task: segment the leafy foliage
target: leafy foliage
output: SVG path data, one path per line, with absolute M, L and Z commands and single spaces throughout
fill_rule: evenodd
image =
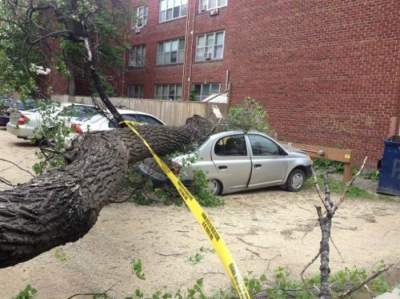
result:
M 131 170 L 128 176 L 128 186 L 138 186 L 141 188 L 131 188 L 131 194 L 130 201 L 134 202 L 141 205 L 149 205 L 157 203 L 161 203 L 167 205 L 176 205 L 180 206 L 183 202 L 180 196 L 174 187 L 170 183 L 166 183 L 160 186 L 155 186 L 151 179 L 145 177 L 136 170 Z M 202 206 L 214 207 L 222 205 L 224 202 L 222 198 L 214 195 L 209 191 L 207 178 L 203 171 L 196 171 L 194 175 L 194 180 L 188 188 Z
M 314 168 L 319 172 L 323 172 L 327 171 L 337 173 L 343 173 L 344 171 L 344 163 L 342 162 L 326 160 L 327 159 L 315 159 L 313 163 Z
M 286 268 L 280 267 L 273 271 L 273 275 L 269 278 L 266 274 L 256 276 L 249 274 L 244 280 L 250 295 L 254 298 L 256 294 L 266 294 L 269 299 L 285 299 L 289 298 L 310 299 L 315 299 L 319 297 L 318 288 L 320 278 L 319 275 L 314 275 L 307 278 L 303 281 L 294 279 Z M 237 298 L 233 289 L 222 289 L 214 290 L 211 294 L 207 294 L 204 290 L 204 285 L 203 278 L 199 278 L 192 287 L 177 290 L 172 292 L 167 290 L 162 291 L 158 290 L 149 295 L 139 288 L 134 291 L 132 295 L 125 297 L 125 299 L 226 299 Z M 358 286 L 361 282 L 365 281 L 369 274 L 365 269 L 361 269 L 356 267 L 351 267 L 340 271 L 333 274 L 330 278 L 330 284 L 332 288 L 334 298 L 342 294 L 348 290 Z M 373 292 L 375 296 L 386 292 L 390 290 L 390 286 L 385 277 L 381 275 L 371 281 L 367 284 L 369 292 Z M 139 279 L 144 279 L 143 267 L 140 259 L 134 259 L 131 265 L 133 271 Z M 18 296 L 12 299 L 33 299 L 37 291 L 28 285 Z M 354 298 L 362 298 L 361 296 L 366 295 L 365 287 L 354 293 Z M 381 262 L 375 270 L 380 270 L 385 265 Z M 93 297 L 93 299 L 98 298 L 108 298 L 106 294 L 101 297 Z
M 379 179 L 379 174 L 380 176 L 379 170 L 374 170 L 376 171 L 371 171 L 364 174 L 363 176 L 366 180 L 367 179 L 374 181 L 378 181 Z
M 34 288 L 30 286 L 32 285 L 27 285 L 24 290 L 23 290 L 16 296 L 12 298 L 15 299 L 34 299 L 36 298 L 37 290 Z
M 134 273 L 138 279 L 139 278 L 141 280 L 145 280 L 145 275 L 143 272 L 143 268 L 142 261 L 139 259 L 134 259 L 136 258 L 132 259 L 130 265 L 131 265 L 132 273 Z
M 126 49 L 126 34 L 129 29 L 130 11 L 128 2 L 108 0 L 86 0 L 82 1 L 68 0 L 44 0 L 38 1 L 22 0 L 20 1 L 3 1 L 0 7 L 0 62 L 0 91 L 16 91 L 23 95 L 38 96 L 40 92 L 39 85 L 40 78 L 45 75 L 40 69 L 51 68 L 52 73 L 56 70 L 68 78 L 76 76 L 85 77 L 89 72 L 87 63 L 89 59 L 83 40 L 87 37 L 92 47 L 92 59 L 102 73 L 103 83 L 106 82 L 105 77 L 109 72 L 111 66 L 121 65 L 123 61 L 123 54 Z
M 227 128 L 230 130 L 235 130 L 239 129 L 244 131 L 255 130 L 267 133 L 272 135 L 273 131 L 269 124 L 268 115 L 263 106 L 254 99 L 248 97 L 237 105 L 232 106 L 229 110 L 227 118 Z
M 38 109 L 41 119 L 41 125 L 35 130 L 34 135 L 35 136 L 34 140 L 40 145 L 41 151 L 36 153 L 39 161 L 33 165 L 33 169 L 36 174 L 41 174 L 52 169 L 55 169 L 63 166 L 65 162 L 63 155 L 65 148 L 66 137 L 71 133 L 71 129 L 66 125 L 68 122 L 68 115 L 64 118 L 56 117 L 56 112 L 60 109 L 58 103 L 43 103 Z

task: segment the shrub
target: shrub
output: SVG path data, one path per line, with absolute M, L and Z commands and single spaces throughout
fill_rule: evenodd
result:
M 255 130 L 267 133 L 272 135 L 273 131 L 270 126 L 267 113 L 262 105 L 258 103 L 255 99 L 248 97 L 237 105 L 232 106 L 229 110 L 226 122 L 227 124 L 227 129 L 232 130 L 242 130 L 246 132 L 250 130 Z

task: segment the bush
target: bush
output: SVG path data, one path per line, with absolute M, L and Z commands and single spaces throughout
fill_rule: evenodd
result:
M 250 130 L 255 130 L 273 135 L 273 131 L 269 124 L 268 115 L 263 106 L 254 99 L 248 97 L 237 105 L 232 106 L 229 110 L 226 123 L 227 123 L 227 129 L 232 130 L 242 130 L 246 132 Z

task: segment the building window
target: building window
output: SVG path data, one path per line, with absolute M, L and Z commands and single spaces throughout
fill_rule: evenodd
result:
M 157 84 L 155 88 L 155 99 L 172 100 L 181 100 L 182 98 L 182 85 L 180 84 Z
M 222 86 L 218 83 L 204 83 L 200 84 L 194 84 L 192 88 L 191 99 L 196 101 L 200 101 L 203 100 L 211 95 L 220 93 L 220 86 Z
M 200 12 L 210 10 L 219 8 L 227 6 L 227 1 L 229 0 L 200 0 L 199 5 L 199 10 Z
M 131 98 L 141 99 L 144 98 L 144 86 L 142 85 L 129 85 L 128 88 L 128 97 Z
M 134 46 L 129 50 L 128 64 L 129 67 L 144 67 L 145 65 L 145 45 L 141 45 L 137 46 Z
M 224 45 L 225 34 L 224 30 L 219 32 L 208 33 L 197 36 L 196 51 L 196 61 L 199 62 L 210 60 L 216 60 L 223 59 Z
M 184 45 L 185 43 L 184 39 L 174 39 L 176 40 L 171 40 L 162 42 L 158 44 L 157 55 L 157 64 L 159 65 L 176 64 L 183 63 L 184 55 Z
M 136 13 L 134 19 L 134 27 L 138 29 L 142 28 L 147 24 L 148 16 L 148 7 L 146 6 L 141 6 L 136 8 Z
M 178 18 L 182 17 L 187 15 L 187 0 L 160 0 L 160 6 L 159 23 L 164 22 Z

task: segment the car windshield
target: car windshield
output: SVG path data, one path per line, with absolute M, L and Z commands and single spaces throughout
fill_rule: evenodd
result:
M 90 118 L 95 115 L 99 113 L 98 112 L 97 108 L 93 106 L 77 105 L 69 105 L 71 106 L 64 107 L 60 113 L 59 112 L 59 116 L 72 117 L 83 119 L 84 118 Z

